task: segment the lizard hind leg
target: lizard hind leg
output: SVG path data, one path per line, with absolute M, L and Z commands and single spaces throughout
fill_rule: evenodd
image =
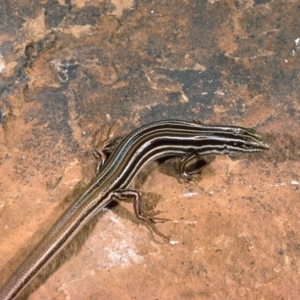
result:
M 121 189 L 119 190 L 115 190 L 112 195 L 112 200 L 123 201 L 131 200 L 133 201 L 134 211 L 136 216 L 143 221 L 148 228 L 150 228 L 150 232 L 153 233 L 153 232 L 157 235 L 162 239 L 163 239 L 165 243 L 169 242 L 169 237 L 168 237 L 159 231 L 155 225 L 155 223 L 170 221 L 169 219 L 159 218 L 155 216 L 160 212 L 152 212 L 148 214 L 143 213 L 142 204 L 143 200 L 141 195 L 139 191 L 131 189 Z

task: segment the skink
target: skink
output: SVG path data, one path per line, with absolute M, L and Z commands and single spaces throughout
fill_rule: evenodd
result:
M 164 157 L 178 156 L 182 157 L 179 169 L 182 176 L 188 180 L 192 176 L 187 170 L 187 165 L 195 158 L 199 156 L 223 154 L 248 153 L 262 151 L 269 148 L 254 130 L 236 126 L 209 126 L 196 121 L 190 122 L 175 120 L 166 120 L 148 124 L 137 129 L 125 137 L 115 148 L 106 161 L 102 161 L 103 165 L 96 176 L 87 187 L 82 195 L 66 210 L 36 247 L 16 270 L 0 290 L 0 300 L 6 300 L 15 299 L 28 284 L 69 242 L 88 221 L 98 212 L 113 200 L 120 200 L 130 198 L 134 200 L 134 209 L 137 216 L 150 224 L 155 232 L 159 233 L 153 225 L 155 218 L 143 214 L 141 207 L 142 198 L 139 192 L 128 188 L 132 181 L 143 166 L 152 161 Z

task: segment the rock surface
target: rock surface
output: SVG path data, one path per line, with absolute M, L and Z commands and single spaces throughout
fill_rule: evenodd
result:
M 134 184 L 143 194 L 147 207 L 164 212 L 160 215 L 173 221 L 158 225 L 160 230 L 170 236 L 170 244 L 154 242 L 146 228 L 136 221 L 130 204 L 121 204 L 105 210 L 75 240 L 55 264 L 23 294 L 31 300 L 44 299 L 228 299 L 300 299 L 300 232 L 299 172 L 300 168 L 300 93 L 299 89 L 300 59 L 300 7 L 297 1 L 262 0 L 242 1 L 205 0 L 195 1 L 102 0 L 80 0 L 36 1 L 2 1 L 0 8 L 0 237 L 0 287 L 72 200 L 72 192 L 78 184 L 84 186 L 94 174 L 96 162 L 92 155 L 97 133 L 104 132 L 113 124 L 113 131 L 122 136 L 140 125 L 165 118 L 198 119 L 208 124 L 233 124 L 254 128 L 262 134 L 271 146 L 270 150 L 262 154 L 241 156 L 237 158 L 218 157 L 202 169 L 201 175 L 195 182 L 187 183 L 181 181 L 176 171 L 178 160 L 174 159 L 160 164 L 153 164 L 143 171 Z

